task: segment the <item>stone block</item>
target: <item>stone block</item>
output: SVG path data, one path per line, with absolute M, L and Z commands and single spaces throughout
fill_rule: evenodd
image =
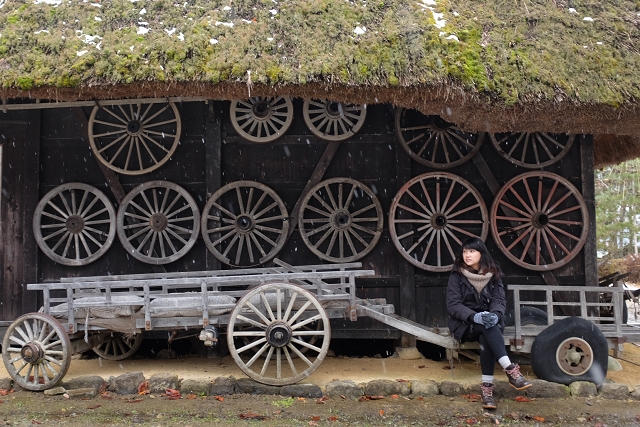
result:
M 2 389 L 9 390 L 13 388 L 13 380 L 10 378 L 0 378 L 0 389 Z
M 208 396 L 211 386 L 211 382 L 207 380 L 201 380 L 187 379 L 182 382 L 180 389 L 181 393 L 185 395 L 189 394 L 193 394 L 201 396 Z
M 81 376 L 62 383 L 62 386 L 68 390 L 80 389 L 85 388 L 92 388 L 96 390 L 97 393 L 106 381 L 100 376 Z
M 525 390 L 525 395 L 529 397 L 542 398 L 565 398 L 570 397 L 570 389 L 565 385 L 546 381 L 538 379 L 531 380 L 532 385 L 529 389 Z
M 96 389 L 92 387 L 87 387 L 89 388 L 80 388 L 71 390 L 67 390 L 67 395 L 71 398 L 91 398 L 95 397 L 97 393 Z
M 438 395 L 440 392 L 439 387 L 437 382 L 432 380 L 413 380 L 410 382 L 411 388 L 411 394 L 415 396 L 425 396 L 425 397 Z
M 571 396 L 576 397 L 585 397 L 596 396 L 598 393 L 597 389 L 594 383 L 589 382 L 585 381 L 577 381 L 570 384 L 569 387 L 571 394 Z
M 403 360 L 415 360 L 420 359 L 422 358 L 422 354 L 420 353 L 416 347 L 396 347 L 395 350 L 399 358 Z
M 348 399 L 356 399 L 363 395 L 363 388 L 352 381 L 348 380 L 342 381 L 333 381 L 327 384 L 325 391 L 326 395 L 333 397 L 337 397 L 344 396 Z
M 384 380 L 374 380 L 366 383 L 364 390 L 364 395 L 379 396 L 377 395 L 387 396 L 396 394 L 399 395 L 409 395 L 411 391 L 409 384 L 406 382 L 401 382 L 390 380 Z
M 283 396 L 299 397 L 310 398 L 319 398 L 323 396 L 323 393 L 319 386 L 312 384 L 295 384 L 282 387 L 280 393 Z
M 113 392 L 117 394 L 123 395 L 136 394 L 138 393 L 138 388 L 141 383 L 145 382 L 145 378 L 142 372 L 135 372 L 131 373 L 126 373 L 114 378 L 113 376 L 109 382 L 108 389 Z
M 148 379 L 149 385 L 149 391 L 152 393 L 165 393 L 166 389 L 168 388 L 176 390 L 180 387 L 179 379 L 177 375 L 168 373 L 157 373 L 159 374 L 154 374 Z
M 440 393 L 445 396 L 453 397 L 454 396 L 458 396 L 464 394 L 464 389 L 461 384 L 451 381 L 444 381 L 440 383 Z
M 598 389 L 599 395 L 600 396 L 607 399 L 612 399 L 625 400 L 630 397 L 629 392 L 628 386 L 624 384 L 604 382 Z
M 221 396 L 230 395 L 234 394 L 235 390 L 236 383 L 236 379 L 232 377 L 217 377 L 214 381 L 210 388 L 210 394 L 213 396 Z

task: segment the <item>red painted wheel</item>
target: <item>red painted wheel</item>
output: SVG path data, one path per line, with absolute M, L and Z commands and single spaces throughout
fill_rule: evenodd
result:
M 488 233 L 488 218 L 486 206 L 480 194 L 470 183 L 458 176 L 444 172 L 433 172 L 417 176 L 406 183 L 395 196 L 391 205 L 389 217 L 389 227 L 392 241 L 402 256 L 414 265 L 425 270 L 437 272 L 449 271 L 463 241 L 470 237 L 478 237 L 484 240 Z
M 553 134 L 541 132 L 513 132 L 511 133 L 505 133 L 489 134 L 491 140 L 498 153 L 513 164 L 527 168 L 542 168 L 555 163 L 561 159 L 567 154 L 571 147 L 576 135 L 558 134 Z
M 459 165 L 469 160 L 479 149 L 484 138 L 484 133 L 476 134 L 465 132 L 455 125 L 446 121 L 438 116 L 426 116 L 416 110 L 408 109 L 398 109 L 395 118 L 395 128 L 397 139 L 412 159 L 424 165 L 437 169 L 448 169 Z
M 538 271 L 544 271 L 558 268 L 566 264 L 576 256 L 585 244 L 588 231 L 588 212 L 584 200 L 577 189 L 567 179 L 552 173 L 535 171 L 517 176 L 508 182 L 497 194 L 491 209 L 492 234 L 499 247 L 511 261 L 525 268 Z

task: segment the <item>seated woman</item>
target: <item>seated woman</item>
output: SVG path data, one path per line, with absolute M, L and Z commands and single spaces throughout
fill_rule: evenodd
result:
M 482 407 L 488 409 L 495 409 L 496 405 L 493 395 L 495 362 L 498 361 L 504 370 L 511 386 L 518 390 L 528 389 L 532 384 L 521 375 L 519 366 L 511 362 L 507 354 L 503 338 L 504 320 L 506 304 L 504 287 L 501 281 L 501 271 L 490 255 L 483 241 L 478 238 L 472 238 L 465 241 L 454 263 L 447 287 L 446 300 L 449 317 L 449 329 L 455 339 L 461 343 L 479 341 L 482 378 Z

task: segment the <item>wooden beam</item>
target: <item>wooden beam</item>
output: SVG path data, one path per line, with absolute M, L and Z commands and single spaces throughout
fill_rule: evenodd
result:
M 322 179 L 332 160 L 341 144 L 341 141 L 332 141 L 328 143 L 323 154 L 310 177 L 307 183 L 290 214 L 289 221 L 289 229 L 286 238 L 288 240 L 298 223 L 302 201 L 312 187 L 319 183 Z
M 221 120 L 222 113 L 221 108 L 216 109 L 219 105 L 211 100 L 208 104 L 206 109 L 205 128 L 205 170 L 206 192 L 206 200 L 208 201 L 212 194 L 221 187 L 221 149 L 222 143 Z M 221 262 L 206 248 L 206 270 L 219 270 L 221 267 Z
M 589 216 L 589 221 L 587 225 L 589 230 L 588 236 L 583 249 L 585 278 L 585 286 L 598 286 L 597 256 L 596 223 L 595 196 L 593 135 L 582 135 L 577 138 L 580 144 L 582 193 Z

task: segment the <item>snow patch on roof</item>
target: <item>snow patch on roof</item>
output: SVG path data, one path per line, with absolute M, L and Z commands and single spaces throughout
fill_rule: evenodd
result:
M 141 26 L 139 27 L 138 28 L 137 33 L 138 35 L 142 35 L 146 34 L 150 31 L 149 28 L 148 28 Z

